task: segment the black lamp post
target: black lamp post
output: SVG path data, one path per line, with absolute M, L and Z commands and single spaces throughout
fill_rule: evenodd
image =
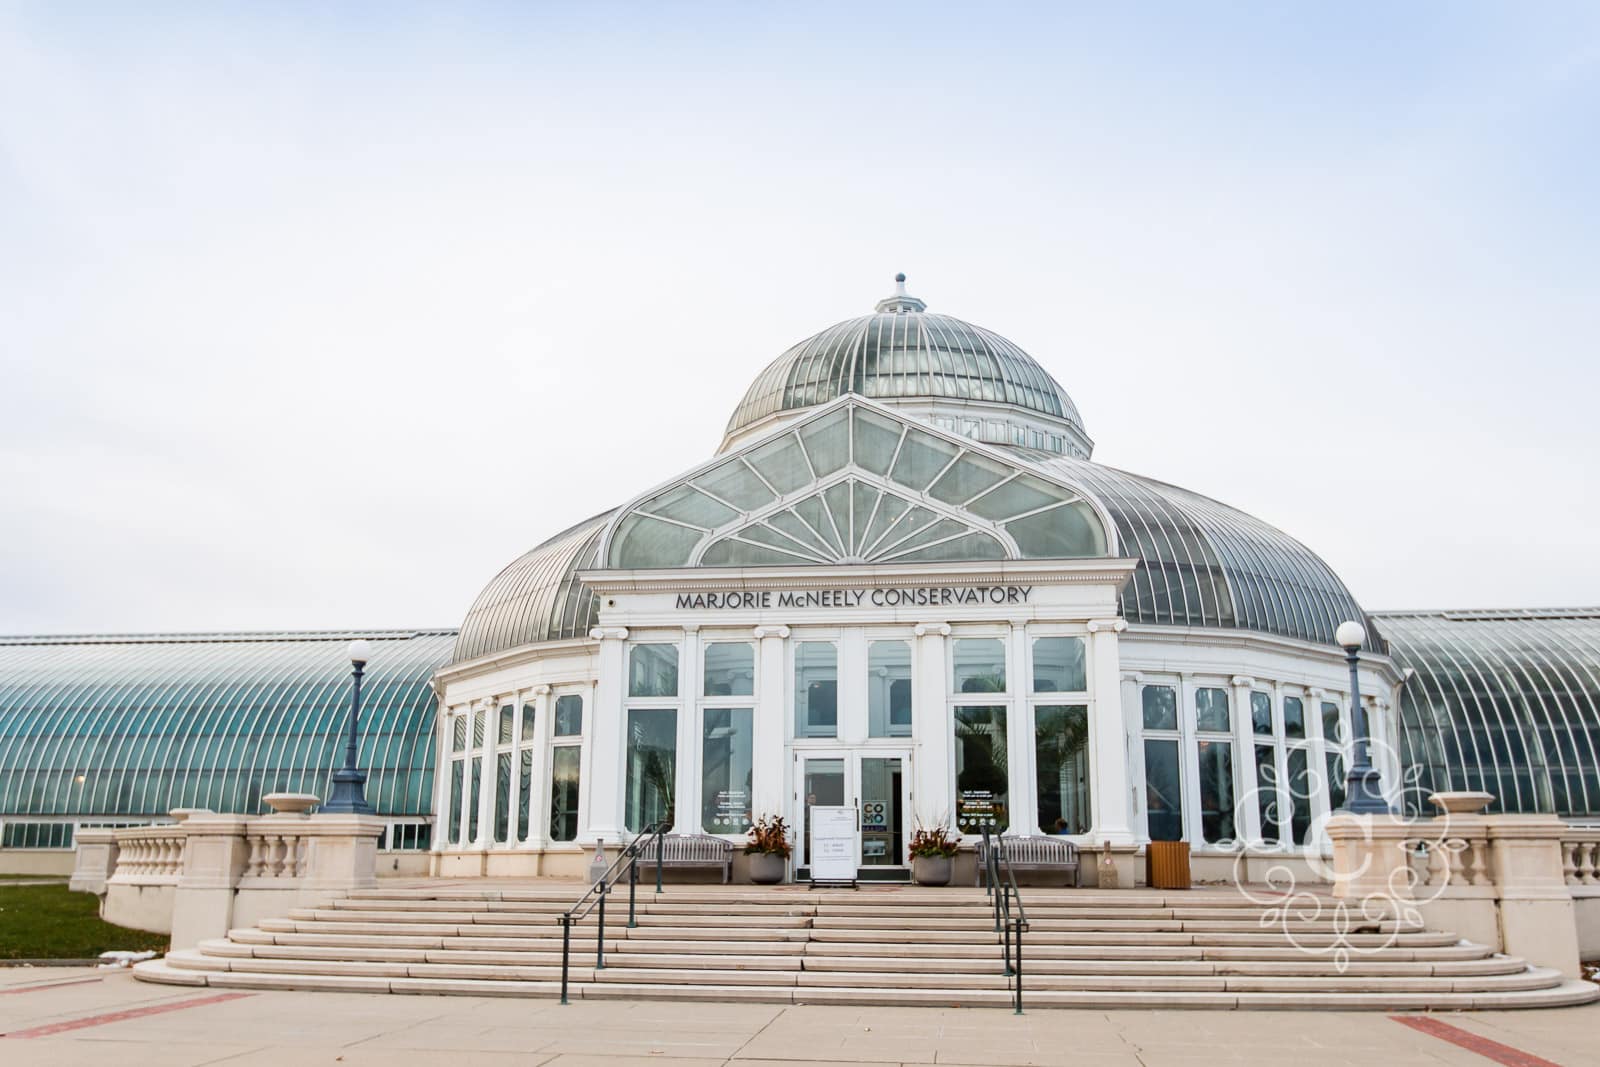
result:
M 1380 771 L 1370 763 L 1368 725 L 1360 697 L 1358 673 L 1358 653 L 1366 638 L 1365 628 L 1356 621 L 1346 621 L 1337 626 L 1335 641 L 1345 649 L 1350 673 L 1351 726 L 1353 734 L 1353 750 L 1346 783 L 1346 802 L 1342 810 L 1357 814 L 1391 814 L 1392 810 L 1382 794 Z
M 349 642 L 348 652 L 353 668 L 353 687 L 345 765 L 331 776 L 334 784 L 332 796 L 321 808 L 323 813 L 336 813 L 372 815 L 376 813 L 364 796 L 364 785 L 367 775 L 356 767 L 359 740 L 358 727 L 363 672 L 370 653 L 370 643 L 363 638 Z

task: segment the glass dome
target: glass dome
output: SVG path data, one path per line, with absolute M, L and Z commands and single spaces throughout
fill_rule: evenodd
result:
M 971 409 L 975 425 L 966 434 L 995 443 L 1029 444 L 1013 435 L 1026 427 L 981 425 L 983 407 L 1007 407 L 1031 414 L 1030 428 L 1059 439 L 1061 453 L 1087 457 L 1092 449 L 1077 408 L 1061 385 L 1021 348 L 998 334 L 950 316 L 926 313 L 924 302 L 904 292 L 904 275 L 898 275 L 896 294 L 879 302 L 873 314 L 838 323 L 791 347 L 759 374 L 727 424 L 729 439 L 778 413 L 814 407 L 849 392 L 886 402 L 926 400 L 946 402 L 939 406 Z

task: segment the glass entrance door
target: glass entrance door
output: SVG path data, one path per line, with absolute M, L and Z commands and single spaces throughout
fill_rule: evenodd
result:
M 812 807 L 847 806 L 855 809 L 857 829 L 855 847 L 859 877 L 892 876 L 909 865 L 905 851 L 908 828 L 910 765 L 909 752 L 874 750 L 859 751 L 797 752 L 795 768 L 800 835 L 797 867 L 809 869 L 812 862 Z

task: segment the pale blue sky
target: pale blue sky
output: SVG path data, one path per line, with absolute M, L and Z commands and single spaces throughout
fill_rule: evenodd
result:
M 791 342 L 871 307 L 900 269 L 930 306 L 998 330 L 1032 352 L 1075 396 L 1102 461 L 1187 486 L 1277 523 L 1330 561 L 1368 608 L 1600 603 L 1597 393 L 1600 389 L 1600 7 L 1593 4 L 1064 5 L 462 4 L 68 4 L 0 2 L 0 340 L 6 416 L 0 432 L 0 632 L 454 624 L 499 567 L 535 543 L 708 457 L 749 380 Z

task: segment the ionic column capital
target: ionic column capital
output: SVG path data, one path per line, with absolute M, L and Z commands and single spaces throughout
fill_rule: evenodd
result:
M 1120 633 L 1125 631 L 1128 627 L 1126 620 L 1119 618 L 1108 618 L 1106 619 L 1092 619 L 1087 622 L 1087 629 L 1091 634 L 1103 632 Z
M 791 630 L 787 625 L 763 625 L 752 628 L 755 639 L 762 640 L 770 638 L 786 639 L 790 636 Z
M 593 639 L 602 641 L 609 640 L 619 641 L 627 639 L 629 632 L 625 627 L 597 627 L 591 629 L 589 636 Z
M 1232 677 L 1231 684 L 1236 688 L 1250 689 L 1254 687 L 1256 683 L 1256 678 L 1249 676 L 1237 675 Z
M 950 625 L 943 623 L 920 623 L 915 626 L 914 632 L 917 637 L 929 636 L 935 636 L 948 637 L 952 631 Z

